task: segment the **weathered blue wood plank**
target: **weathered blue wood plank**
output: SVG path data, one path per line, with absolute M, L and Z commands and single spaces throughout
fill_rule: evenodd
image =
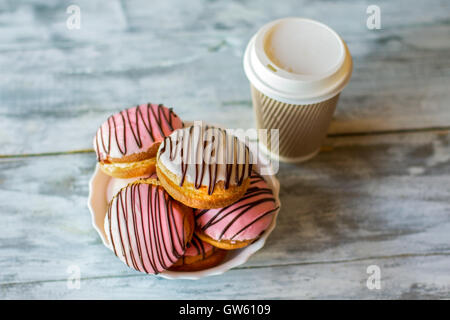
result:
M 287 15 L 305 16 L 323 21 L 338 31 L 347 42 L 354 57 L 355 68 L 352 81 L 343 94 L 330 132 L 338 133 L 446 126 L 450 123 L 448 83 L 450 72 L 450 48 L 448 16 L 449 4 L 444 1 L 378 1 L 382 17 L 382 30 L 369 30 L 365 27 L 367 2 L 284 1 L 283 5 L 273 2 L 188 1 L 179 0 L 165 4 L 150 4 L 146 1 L 78 1 L 82 15 L 81 30 L 68 30 L 65 25 L 67 4 L 60 1 L 4 2 L 0 7 L 0 154 L 33 153 L 91 148 L 92 134 L 106 117 L 119 109 L 150 101 L 161 102 L 173 107 L 186 120 L 200 119 L 233 127 L 251 128 L 253 120 L 248 84 L 242 69 L 242 54 L 251 35 L 265 22 Z
M 282 165 L 278 174 L 281 185 L 280 195 L 282 206 L 277 225 L 265 247 L 250 259 L 244 266 L 253 270 L 235 270 L 220 277 L 194 282 L 179 281 L 169 282 L 151 277 L 145 279 L 121 263 L 102 243 L 92 226 L 86 203 L 88 181 L 95 165 L 94 153 L 8 159 L 1 159 L 0 167 L 0 296 L 7 298 L 21 297 L 38 298 L 107 298 L 185 298 L 192 294 L 207 298 L 228 298 L 240 291 L 245 298 L 304 297 L 318 298 L 421 297 L 442 297 L 448 294 L 448 270 L 450 266 L 450 190 L 444 187 L 450 185 L 450 132 L 425 133 L 335 138 L 327 140 L 326 149 L 313 160 L 300 166 Z M 386 273 L 384 290 L 375 293 L 364 288 L 365 268 L 372 263 L 379 264 Z M 71 265 L 79 266 L 84 279 L 82 291 L 68 291 L 66 287 L 67 269 Z

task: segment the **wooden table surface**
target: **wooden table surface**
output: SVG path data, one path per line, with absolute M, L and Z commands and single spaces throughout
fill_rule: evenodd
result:
M 66 24 L 68 2 L 58 0 L 0 1 L 0 298 L 63 299 L 76 298 L 185 299 L 210 298 L 379 299 L 450 298 L 450 30 L 448 1 L 301 1 L 225 1 L 182 0 L 153 3 L 147 1 L 73 1 L 81 8 L 81 30 L 68 30 Z M 300 165 L 281 164 L 279 174 L 282 207 L 277 226 L 265 246 L 244 265 L 222 275 L 195 281 L 183 280 L 171 281 L 131 271 L 105 248 L 92 226 L 87 206 L 88 182 L 96 163 L 91 143 L 96 129 L 110 114 L 123 108 L 150 101 L 172 106 L 183 119 L 212 121 L 233 128 L 254 126 L 249 87 L 242 66 L 243 52 L 250 37 L 264 23 L 283 16 L 302 16 L 320 20 L 335 29 L 346 41 L 354 59 L 354 70 L 351 82 L 343 92 L 323 150 L 315 159 Z M 372 3 L 381 8 L 381 30 L 368 30 L 366 8 Z M 381 289 L 369 290 L 366 285 L 369 265 L 377 265 L 381 271 Z M 77 266 L 81 273 L 81 288 L 72 290 L 67 286 L 69 266 Z

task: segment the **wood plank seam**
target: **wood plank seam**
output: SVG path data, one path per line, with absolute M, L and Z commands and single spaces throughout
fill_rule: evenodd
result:
M 434 252 L 417 254 L 419 253 L 407 253 L 394 255 L 382 256 L 364 257 L 351 259 L 347 259 L 323 261 L 311 261 L 282 264 L 278 264 L 254 266 L 244 266 L 231 269 L 230 271 L 245 270 L 288 267 L 314 265 L 326 265 L 341 264 L 357 262 L 377 260 L 399 259 L 403 259 L 421 257 L 450 256 L 450 251 L 448 252 Z M 57 282 L 64 282 L 68 280 L 66 278 L 62 279 L 54 279 L 31 281 L 0 283 L 0 287 L 5 286 L 24 285 Z M 80 280 L 93 280 L 104 279 L 123 278 L 146 277 L 149 275 L 145 274 L 126 274 L 124 275 L 115 275 L 97 276 L 80 278 Z
M 441 127 L 418 128 L 410 129 L 386 130 L 377 131 L 337 133 L 328 134 L 326 138 L 338 138 L 372 136 L 382 135 L 397 134 L 404 134 L 428 132 L 445 133 L 450 133 L 450 126 L 443 126 Z M 35 153 L 13 154 L 0 154 L 0 159 L 20 158 L 54 156 L 75 154 L 94 153 L 94 149 L 81 149 L 77 150 L 68 150 L 70 151 Z

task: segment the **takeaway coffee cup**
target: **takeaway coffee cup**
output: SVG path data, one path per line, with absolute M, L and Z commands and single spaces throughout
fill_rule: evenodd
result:
M 352 58 L 345 43 L 337 33 L 327 26 L 317 21 L 301 18 L 283 18 L 264 25 L 251 39 L 246 49 L 244 57 L 244 69 L 250 83 L 253 104 L 257 127 L 259 132 L 266 132 L 267 136 L 259 136 L 260 145 L 274 157 L 287 162 L 301 162 L 309 159 L 318 153 L 325 137 L 341 92 L 350 79 L 352 71 Z M 278 141 L 274 138 L 278 133 Z

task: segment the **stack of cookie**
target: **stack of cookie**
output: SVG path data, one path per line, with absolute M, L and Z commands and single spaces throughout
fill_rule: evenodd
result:
M 105 230 L 110 247 L 119 258 L 129 266 L 139 271 L 154 274 L 167 270 L 192 271 L 207 269 L 219 264 L 225 259 L 227 251 L 245 247 L 260 237 L 271 223 L 277 208 L 272 192 L 262 176 L 252 169 L 253 158 L 248 146 L 236 137 L 222 129 L 200 124 L 185 127 L 181 120 L 172 110 L 161 105 L 147 104 L 122 111 L 110 117 L 98 130 L 94 140 L 94 145 L 101 170 L 110 176 L 121 179 L 136 179 L 125 187 L 119 190 L 109 203 L 105 221 Z

